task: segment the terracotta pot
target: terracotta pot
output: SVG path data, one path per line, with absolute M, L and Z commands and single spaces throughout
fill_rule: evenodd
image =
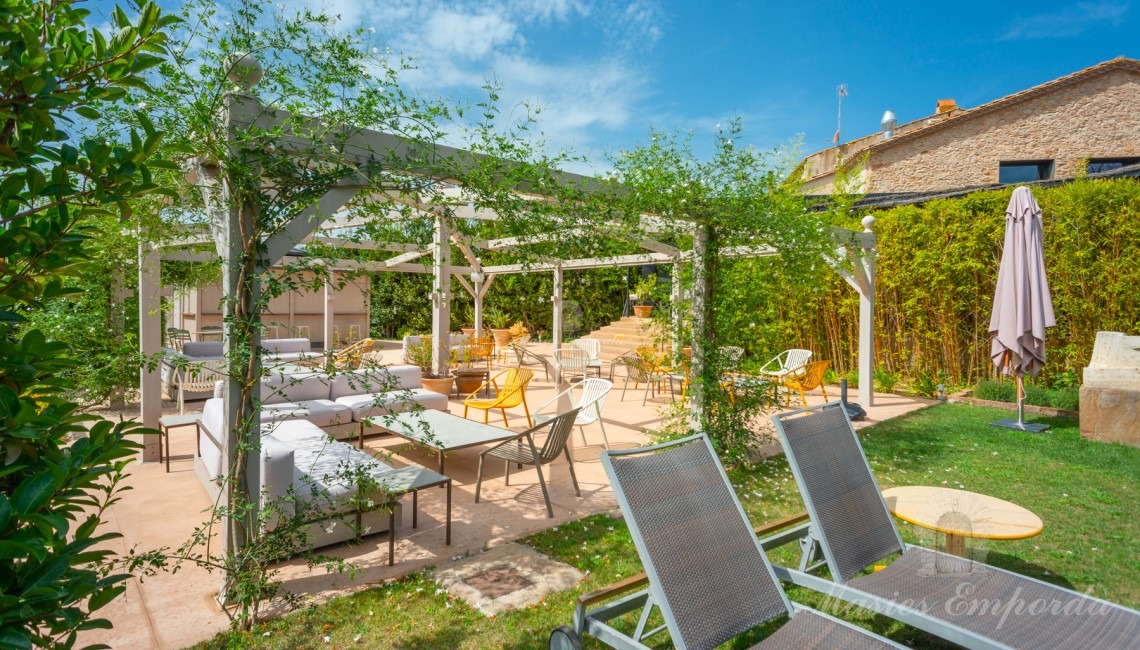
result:
M 638 305 L 632 307 L 636 317 L 641 318 L 649 318 L 652 312 L 653 308 L 651 305 Z
M 424 389 L 444 395 L 450 395 L 452 391 L 454 377 L 423 377 L 421 381 Z
M 485 379 L 485 373 L 482 371 L 460 371 L 456 373 L 455 380 L 458 392 L 461 397 L 465 397 L 475 391 L 481 386 Z
M 472 338 L 475 334 L 475 328 L 462 328 L 461 331 L 466 335 Z
M 509 329 L 492 329 L 491 331 L 494 337 L 496 344 L 501 347 L 507 345 L 510 341 L 512 337 Z

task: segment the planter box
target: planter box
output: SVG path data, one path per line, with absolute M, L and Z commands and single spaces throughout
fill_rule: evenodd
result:
M 458 393 L 461 398 L 465 397 L 479 388 L 487 378 L 487 371 L 458 371 L 454 378 Z
M 641 318 L 650 318 L 653 308 L 653 307 L 649 305 L 639 305 L 632 307 L 636 317 Z
M 450 396 L 454 383 L 454 377 L 445 377 L 437 378 L 423 377 L 421 381 L 424 389 L 437 393 Z

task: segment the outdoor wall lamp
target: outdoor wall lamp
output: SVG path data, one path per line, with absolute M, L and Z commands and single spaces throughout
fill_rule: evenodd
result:
M 485 274 L 481 272 L 477 271 L 471 274 L 471 280 L 476 283 L 482 283 L 485 279 Z

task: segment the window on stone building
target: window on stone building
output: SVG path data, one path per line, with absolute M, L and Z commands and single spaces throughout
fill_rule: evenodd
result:
M 1049 179 L 1053 177 L 1054 160 L 1032 160 L 1030 161 L 1002 161 L 999 165 L 999 183 L 1005 184 L 1030 182 Z
M 1087 172 L 1090 173 L 1095 173 L 1112 171 L 1127 166 L 1140 164 L 1140 158 L 1136 157 L 1122 157 L 1118 158 L 1089 158 Z

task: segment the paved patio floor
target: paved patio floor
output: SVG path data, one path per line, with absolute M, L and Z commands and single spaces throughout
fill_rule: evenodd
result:
M 411 498 L 404 497 L 403 520 L 396 543 L 396 566 L 387 565 L 387 534 L 367 536 L 362 543 L 326 547 L 322 552 L 349 560 L 358 569 L 353 580 L 346 574 L 327 574 L 321 568 L 311 570 L 297 560 L 280 565 L 286 589 L 321 601 L 396 577 L 591 514 L 615 510 L 617 506 L 598 456 L 604 446 L 597 425 L 587 426 L 585 442 L 576 430 L 569 441 L 582 496 L 575 496 L 565 461 L 559 460 L 543 468 L 554 509 L 555 519 L 548 519 L 534 468 L 512 471 L 509 486 L 504 484 L 502 464 L 490 462 L 485 471 L 480 503 L 474 503 L 476 467 L 480 447 L 454 452 L 447 458 L 447 472 L 454 480 L 452 546 L 444 546 L 444 489 L 425 489 L 419 496 L 419 528 L 411 529 Z M 129 581 L 126 592 L 99 613 L 113 622 L 113 629 L 86 633 L 79 639 L 82 644 L 103 642 L 117 649 L 181 648 L 206 639 L 227 627 L 228 619 L 213 601 L 221 578 L 191 565 L 177 571 Z M 194 428 L 184 428 L 171 433 L 172 463 L 169 475 L 161 463 L 134 464 L 128 482 L 134 488 L 107 512 L 105 529 L 124 535 L 112 545 L 121 553 L 182 545 L 206 519 L 210 501 L 193 468 Z M 612 448 L 629 448 L 643 445 L 671 402 L 667 392 L 642 406 L 642 392 L 632 390 L 621 400 L 622 378 L 618 378 L 602 414 Z M 366 446 L 375 452 L 394 452 L 389 463 L 398 467 L 414 464 L 435 468 L 435 452 L 416 448 L 393 436 L 366 439 Z M 932 401 L 881 394 L 861 427 L 925 407 Z M 539 369 L 526 397 L 533 410 L 556 394 L 556 388 Z M 511 428 L 519 432 L 525 429 L 523 410 L 509 411 Z M 463 415 L 462 401 L 452 397 L 450 407 L 452 414 Z M 395 345 L 387 343 L 385 355 L 395 362 L 398 356 Z M 821 394 L 809 395 L 809 404 L 822 403 Z M 548 344 L 535 346 L 537 352 L 549 354 Z M 177 406 L 166 403 L 163 412 L 177 412 Z M 201 401 L 186 407 L 201 410 Z M 123 413 L 127 417 L 137 416 L 137 410 Z M 472 411 L 471 418 L 481 418 L 481 412 Z M 778 452 L 778 444 L 767 448 Z

